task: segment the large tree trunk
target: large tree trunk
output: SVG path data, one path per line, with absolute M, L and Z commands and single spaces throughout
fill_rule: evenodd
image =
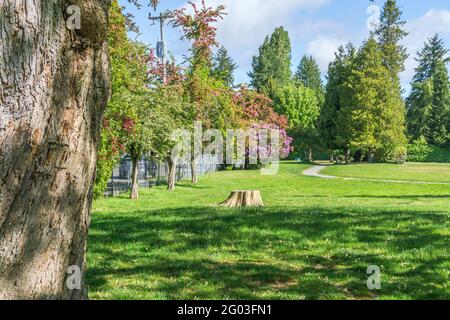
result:
M 76 269 L 85 271 L 85 250 L 92 198 L 92 188 L 95 175 L 96 153 L 103 112 L 109 95 L 109 67 L 106 38 L 109 0 L 33 0 L 0 0 L 0 275 L 0 299 L 82 299 L 87 297 L 83 279 L 78 285 Z M 66 26 L 67 8 L 74 4 L 81 8 L 81 30 L 69 30 Z M 68 279 L 74 286 L 65 285 Z
M 171 191 L 175 190 L 176 182 L 176 174 L 177 160 L 176 158 L 172 159 L 173 158 L 169 157 L 168 156 L 167 161 L 169 171 L 168 173 L 167 190 Z
M 132 156 L 132 167 L 131 182 L 131 186 L 130 199 L 137 200 L 139 197 L 139 184 L 138 180 L 139 170 L 139 161 L 140 157 L 136 156 Z

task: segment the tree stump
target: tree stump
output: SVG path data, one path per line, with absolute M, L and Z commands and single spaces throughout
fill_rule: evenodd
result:
M 264 205 L 261 195 L 260 191 L 254 190 L 237 190 L 231 192 L 230 196 L 223 202 L 218 205 L 231 208 L 240 207 L 263 207 Z

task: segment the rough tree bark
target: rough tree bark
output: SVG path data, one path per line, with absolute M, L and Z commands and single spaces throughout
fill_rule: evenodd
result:
M 170 157 L 167 157 L 166 161 L 167 161 L 169 171 L 168 176 L 167 186 L 167 190 L 171 191 L 175 190 L 176 182 L 176 175 L 177 159 L 174 159 Z
M 83 280 L 80 289 L 70 290 L 66 283 L 68 266 L 76 266 L 83 271 L 85 266 L 85 250 L 92 198 L 92 187 L 95 175 L 96 153 L 103 112 L 109 96 L 109 66 L 106 37 L 109 5 L 109 0 L 0 0 L 0 299 L 82 299 L 87 296 Z M 81 8 L 81 30 L 70 30 L 66 27 L 67 9 L 72 4 Z

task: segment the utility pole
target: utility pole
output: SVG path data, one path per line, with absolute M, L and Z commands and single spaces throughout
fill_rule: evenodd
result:
M 160 39 L 157 44 L 157 55 L 161 60 L 161 64 L 163 68 L 163 83 L 166 83 L 167 74 L 166 73 L 166 56 L 167 48 L 166 44 L 164 40 L 164 28 L 165 22 L 173 17 L 173 14 L 169 11 L 165 12 L 167 13 L 160 13 L 160 15 L 153 18 L 150 12 L 149 16 L 149 20 L 153 22 L 154 25 L 156 21 L 159 21 L 160 25 Z

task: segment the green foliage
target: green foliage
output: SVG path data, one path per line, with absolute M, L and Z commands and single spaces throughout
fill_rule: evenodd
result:
M 319 144 L 318 138 L 317 123 L 320 111 L 319 105 L 316 94 L 313 90 L 302 85 L 297 86 L 293 84 L 277 90 L 274 95 L 275 111 L 278 113 L 287 117 L 289 122 L 289 133 L 294 139 L 294 150 L 303 150 L 308 149 L 307 156 L 311 162 L 312 160 L 312 148 Z M 305 158 L 302 154 L 301 158 Z
M 166 157 L 175 145 L 177 141 L 173 140 L 171 134 L 175 131 L 182 128 L 186 125 L 187 113 L 188 112 L 187 103 L 183 98 L 182 87 L 178 85 L 172 85 L 168 86 L 160 86 L 156 88 L 151 97 L 151 107 L 147 116 L 149 124 L 144 139 L 149 139 L 150 143 L 149 150 L 153 154 L 155 154 L 162 158 Z
M 319 105 L 314 91 L 313 90 L 302 85 L 298 86 L 292 85 L 287 86 L 277 90 L 274 95 L 274 108 L 277 113 L 284 115 L 289 119 L 289 126 L 291 129 L 296 128 L 300 128 L 307 129 L 316 127 L 317 120 L 319 115 Z
M 201 121 L 205 129 L 206 128 L 224 129 L 234 118 L 234 106 L 232 102 L 229 85 L 233 83 L 233 72 L 236 66 L 228 56 L 224 47 L 220 49 L 214 64 L 212 60 L 212 47 L 217 46 L 215 22 L 223 17 L 224 13 L 224 7 L 220 6 L 215 9 L 206 6 L 203 1 L 201 9 L 192 2 L 193 14 L 188 13 L 183 10 L 177 10 L 175 26 L 178 26 L 182 28 L 186 38 L 192 41 L 191 55 L 189 58 L 190 65 L 186 73 L 186 78 L 184 82 L 184 98 L 186 102 L 186 110 L 184 119 L 185 129 L 193 129 L 194 121 Z
M 439 61 L 445 61 L 447 57 L 446 57 L 449 51 L 445 46 L 444 40 L 440 38 L 438 34 L 433 35 L 425 44 L 423 49 L 418 54 L 416 61 L 420 64 L 415 70 L 415 75 L 412 82 L 416 83 L 421 82 L 432 77 L 435 73 Z
M 445 57 L 448 51 L 444 46 L 443 41 L 436 35 L 426 42 L 424 49 L 419 54 L 417 60 L 420 63 L 413 80 L 411 93 L 407 100 L 408 110 L 408 125 L 409 133 L 414 140 L 424 135 L 428 143 L 440 146 L 445 146 L 450 144 L 450 98 L 449 77 Z
M 404 114 L 404 106 L 395 80 L 390 77 L 388 69 L 382 64 L 382 53 L 375 40 L 371 37 L 359 51 L 353 63 L 350 75 L 344 85 L 346 92 L 342 99 L 343 107 L 339 111 L 337 116 L 338 124 L 338 136 L 345 137 L 352 148 L 376 154 L 379 160 L 385 159 L 385 155 L 393 150 L 406 145 Z
M 382 55 L 383 64 L 389 71 L 393 79 L 399 80 L 399 73 L 405 70 L 405 62 L 408 57 L 407 50 L 404 46 L 400 44 L 402 41 L 408 34 L 404 29 L 406 22 L 401 18 L 402 14 L 395 0 L 387 0 L 384 6 L 380 19 L 380 23 L 374 33 L 377 37 Z
M 112 95 L 106 110 L 98 153 L 97 174 L 94 191 L 96 197 L 101 196 L 106 187 L 114 166 L 126 152 L 134 159 L 138 159 L 148 153 L 161 154 L 167 152 L 171 144 L 170 135 L 178 126 L 178 120 L 184 116 L 185 105 L 182 103 L 180 87 L 176 85 L 170 85 L 170 90 L 163 90 L 158 76 L 161 72 L 160 68 L 156 67 L 153 52 L 145 45 L 128 39 L 126 27 L 126 19 L 122 13 L 117 0 L 112 2 L 110 16 L 109 45 L 111 69 Z M 172 76 L 176 71 L 173 65 L 169 64 L 168 71 L 170 80 L 177 78 Z
M 253 57 L 252 67 L 253 71 L 249 73 L 251 80 L 251 85 L 258 91 L 266 94 L 273 99 L 273 95 L 278 88 L 289 85 L 292 80 L 291 61 L 291 44 L 288 32 L 282 27 L 277 27 L 271 37 L 266 37 L 265 41 L 259 49 L 259 55 Z
M 416 140 L 412 143 L 408 145 L 408 161 L 413 162 L 426 162 L 426 160 L 431 153 L 432 149 L 428 144 L 424 136 L 421 136 L 420 138 Z
M 230 88 L 234 86 L 234 72 L 238 66 L 229 55 L 225 47 L 222 46 L 218 51 L 214 58 L 213 65 L 213 69 L 212 73 L 215 78 L 222 81 L 226 86 Z
M 311 56 L 303 56 L 299 65 L 297 71 L 295 75 L 295 80 L 304 86 L 311 89 L 315 92 L 318 103 L 320 107 L 323 105 L 325 97 L 323 81 L 322 82 L 320 69 L 315 59 Z
M 432 144 L 443 146 L 450 140 L 450 85 L 448 71 L 444 61 L 438 61 L 437 63 L 435 72 L 432 78 L 433 84 L 433 94 L 432 107 L 429 118 L 430 122 L 429 126 L 430 130 L 430 134 L 429 139 Z
M 384 155 L 384 162 L 400 164 L 402 164 L 406 163 L 408 156 L 408 151 L 407 147 L 399 146 L 401 147 L 396 147 L 393 149 L 387 151 Z
M 328 75 L 328 81 L 326 87 L 325 101 L 320 111 L 319 124 L 319 129 L 322 145 L 326 148 L 332 150 L 348 148 L 348 140 L 338 128 L 337 117 L 343 107 L 343 97 L 347 95 L 346 91 L 349 90 L 344 86 L 351 72 L 351 68 L 355 55 L 355 49 L 350 42 L 346 47 L 341 46 L 336 54 L 335 59 L 329 66 Z
M 446 148 L 442 148 L 435 146 L 430 146 L 427 142 L 425 137 L 421 136 L 420 138 L 414 141 L 408 145 L 408 161 L 413 162 L 427 162 L 446 163 L 450 163 L 450 150 Z
M 408 131 L 414 140 L 420 137 L 430 137 L 430 122 L 429 120 L 431 111 L 433 108 L 433 82 L 431 78 L 420 82 L 413 83 L 410 95 L 407 99 L 407 119 Z
M 110 180 L 112 172 L 114 167 L 119 161 L 119 157 L 112 154 L 111 149 L 110 140 L 112 138 L 107 135 L 109 134 L 102 133 L 98 151 L 99 156 L 97 161 L 96 174 L 96 178 L 94 186 L 94 197 L 97 198 L 102 196 L 104 192 L 107 188 L 108 182 Z
M 117 0 L 111 3 L 108 37 L 111 69 L 111 82 L 112 92 L 111 99 L 105 111 L 103 124 L 103 128 L 98 149 L 97 162 L 97 174 L 94 189 L 94 195 L 97 197 L 101 196 L 106 187 L 114 166 L 116 165 L 125 151 L 126 144 L 127 130 L 124 130 L 124 123 L 131 119 L 127 114 L 129 108 L 122 103 L 135 92 L 142 91 L 146 81 L 147 73 L 145 61 L 147 52 L 144 46 L 130 41 L 127 36 L 126 23 L 126 19 L 122 13 L 121 8 Z

